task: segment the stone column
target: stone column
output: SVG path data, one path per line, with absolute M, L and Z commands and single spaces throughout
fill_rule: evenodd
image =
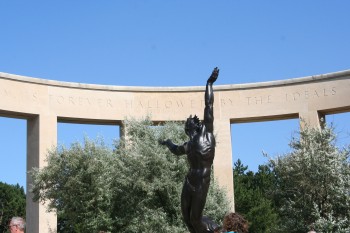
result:
M 300 123 L 301 128 L 307 125 L 311 127 L 315 127 L 319 128 L 321 127 L 320 120 L 322 118 L 324 118 L 324 115 L 321 114 L 316 110 L 312 111 L 304 111 L 299 113 Z
M 127 134 L 126 129 L 127 131 L 126 126 L 124 123 L 125 123 L 124 121 L 120 123 L 119 128 L 119 134 L 120 138 L 125 137 L 127 137 Z
M 57 117 L 55 116 L 41 114 L 27 120 L 27 171 L 30 171 L 34 167 L 42 168 L 46 165 L 46 161 L 45 161 L 48 149 L 50 149 L 57 143 Z M 52 231 L 55 232 L 57 227 L 57 218 L 55 213 L 47 213 L 45 205 L 32 201 L 32 195 L 30 191 L 32 182 L 30 175 L 28 173 L 27 178 L 27 185 L 26 216 L 27 226 L 26 233 L 48 233 Z
M 218 181 L 220 186 L 226 189 L 227 195 L 232 204 L 231 209 L 234 212 L 234 198 L 233 175 L 232 151 L 231 140 L 231 125 L 229 119 L 215 119 L 214 124 L 215 122 L 214 129 L 214 133 L 216 137 L 216 147 L 214 163 L 214 176 Z

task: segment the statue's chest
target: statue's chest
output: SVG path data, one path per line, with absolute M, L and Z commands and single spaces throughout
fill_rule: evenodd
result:
M 196 135 L 193 139 L 189 141 L 188 145 L 189 149 L 189 153 L 191 156 L 192 157 L 202 156 L 208 154 L 212 151 L 214 150 L 215 144 L 215 138 L 210 134 L 207 134 L 203 135 L 199 135 L 201 136 Z

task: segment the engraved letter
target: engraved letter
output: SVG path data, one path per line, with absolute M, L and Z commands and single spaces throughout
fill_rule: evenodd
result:
M 269 94 L 268 97 L 267 103 L 271 103 L 271 96 Z
M 328 96 L 326 92 L 326 89 L 323 89 L 324 96 Z
M 314 93 L 315 96 L 319 97 L 318 92 L 317 94 L 317 90 L 315 90 Z
M 224 106 L 225 104 L 225 100 L 223 99 L 221 99 L 221 106 Z
M 262 104 L 263 100 L 262 102 L 262 97 L 261 96 L 259 97 L 255 97 L 255 100 L 256 104 L 260 104 L 258 103 Z
M 246 97 L 248 102 L 247 101 L 248 105 L 250 105 L 250 98 L 252 97 Z
M 36 102 L 37 102 L 37 93 L 35 91 L 32 96 L 33 97 L 33 101 Z
M 176 101 L 178 107 L 184 107 L 184 106 L 182 101 Z
M 69 96 L 69 102 L 74 105 L 75 105 L 74 98 L 71 96 Z
M 296 100 L 300 97 L 300 93 L 299 92 L 295 92 L 294 94 L 293 92 L 293 99 Z
M 111 101 L 111 99 L 107 99 L 107 104 L 109 107 L 113 107 Z
M 335 91 L 336 87 L 333 87 L 332 90 L 332 95 L 335 95 L 336 93 L 336 89 Z
M 90 106 L 92 104 L 89 98 L 86 98 L 87 101 Z
M 167 101 L 165 104 L 166 109 L 167 108 L 170 108 L 172 105 L 172 101 Z
M 139 105 L 142 109 L 143 107 L 143 105 L 141 101 L 139 101 Z
M 58 104 L 62 104 L 64 101 L 64 97 L 62 96 L 58 96 L 57 98 L 57 102 Z

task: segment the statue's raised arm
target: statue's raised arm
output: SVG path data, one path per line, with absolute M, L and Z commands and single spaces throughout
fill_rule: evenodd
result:
M 205 101 L 204 118 L 204 122 L 203 122 L 209 132 L 213 133 L 213 124 L 214 120 L 213 109 L 214 97 L 212 84 L 217 80 L 219 73 L 219 69 L 216 67 L 215 67 L 207 81 L 205 95 Z
M 207 83 L 211 83 L 212 85 L 217 79 L 219 74 L 219 70 L 216 66 L 212 72 L 211 76 L 208 78 Z
M 170 139 L 158 141 L 162 145 L 166 145 L 171 152 L 176 155 L 186 154 L 189 166 L 189 170 L 185 178 L 181 196 L 181 209 L 184 221 L 190 233 L 213 233 L 214 229 L 218 227 L 214 222 L 207 217 L 203 217 L 203 212 L 210 183 L 211 170 L 215 154 L 215 138 L 213 134 L 213 120 L 214 122 L 213 109 L 214 97 L 212 84 L 218 79 L 219 69 L 216 67 L 207 81 L 205 95 L 205 99 L 204 120 L 201 122 L 197 116 L 192 117 L 191 114 L 187 119 L 185 125 L 185 133 L 190 139 L 182 145 L 175 145 Z

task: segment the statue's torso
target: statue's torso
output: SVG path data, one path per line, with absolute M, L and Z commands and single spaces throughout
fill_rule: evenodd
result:
M 187 142 L 187 157 L 190 167 L 189 174 L 188 172 L 188 177 L 190 180 L 198 178 L 206 178 L 204 177 L 210 178 L 211 168 L 213 161 L 215 153 L 215 139 L 214 135 L 206 130 L 205 126 L 202 126 L 200 132 L 195 135 L 191 140 Z

